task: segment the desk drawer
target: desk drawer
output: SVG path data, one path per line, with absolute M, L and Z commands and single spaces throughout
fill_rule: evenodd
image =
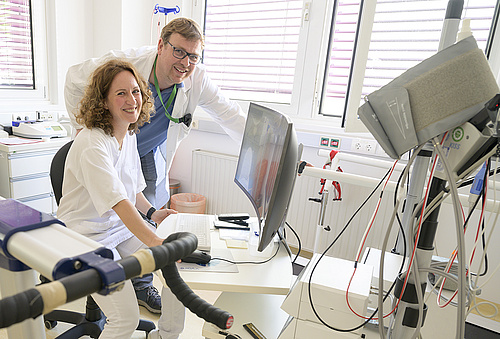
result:
M 53 214 L 54 212 L 53 208 L 54 202 L 53 204 L 54 199 L 53 197 L 49 195 L 44 195 L 46 196 L 42 196 L 34 198 L 30 198 L 18 199 L 19 201 L 28 206 L 36 210 L 49 214 Z
M 52 190 L 50 179 L 48 175 L 27 179 L 17 180 L 11 180 L 11 198 L 17 199 L 45 194 L 50 194 Z
M 39 173 L 49 173 L 50 165 L 55 152 L 46 152 L 42 154 L 31 153 L 25 154 L 16 154 L 10 155 L 10 169 L 11 171 L 10 176 L 14 178 L 17 177 L 27 176 Z

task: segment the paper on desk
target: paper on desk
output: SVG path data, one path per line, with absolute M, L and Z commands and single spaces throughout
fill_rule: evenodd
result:
M 225 239 L 227 248 L 232 248 L 247 249 L 248 247 L 248 242 L 243 240 L 227 239 L 226 240 Z
M 222 240 L 230 239 L 235 240 L 241 240 L 246 241 L 248 240 L 250 231 L 248 230 L 244 230 L 226 229 L 220 228 L 219 231 L 219 238 Z
M 9 138 L 0 138 L 0 143 L 7 145 L 16 145 L 34 143 L 38 143 L 43 141 L 39 139 L 28 139 L 13 137 Z

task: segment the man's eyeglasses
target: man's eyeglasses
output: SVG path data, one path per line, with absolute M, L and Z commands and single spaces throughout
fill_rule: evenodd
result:
M 172 47 L 173 51 L 173 56 L 178 59 L 183 59 L 187 56 L 191 64 L 195 64 L 195 65 L 201 62 L 202 58 L 202 57 L 196 54 L 188 53 L 182 49 L 177 48 L 172 45 L 169 41 L 166 42 Z

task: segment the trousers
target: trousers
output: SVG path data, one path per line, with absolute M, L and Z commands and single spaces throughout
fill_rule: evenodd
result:
M 139 319 L 139 307 L 137 303 L 134 290 L 130 281 L 126 281 L 123 289 L 105 296 L 95 293 L 92 296 L 107 318 L 107 322 L 99 339 L 107 339 L 130 338 L 138 325 Z M 162 287 L 161 292 L 162 310 L 158 325 L 159 331 L 162 339 L 176 339 L 183 330 L 185 318 L 185 308 L 168 287 Z M 147 247 L 135 236 L 121 243 L 112 250 L 116 260 L 126 257 L 140 249 Z

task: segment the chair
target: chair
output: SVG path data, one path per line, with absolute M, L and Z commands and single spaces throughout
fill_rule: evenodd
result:
M 91 296 L 87 296 L 85 313 L 81 313 L 64 310 L 55 310 L 49 313 L 44 316 L 45 328 L 50 329 L 55 327 L 59 321 L 76 325 L 57 337 L 63 339 L 77 338 L 86 335 L 92 338 L 98 338 L 103 328 L 106 319 L 99 307 Z M 68 152 L 73 142 L 74 141 L 70 141 L 60 148 L 53 158 L 50 169 L 50 176 L 53 190 L 57 205 L 62 197 L 62 186 L 64 174 L 64 166 Z M 146 332 L 146 335 L 155 328 L 155 323 L 141 319 L 137 328 L 137 330 Z M 48 281 L 46 277 L 41 277 L 42 282 Z

